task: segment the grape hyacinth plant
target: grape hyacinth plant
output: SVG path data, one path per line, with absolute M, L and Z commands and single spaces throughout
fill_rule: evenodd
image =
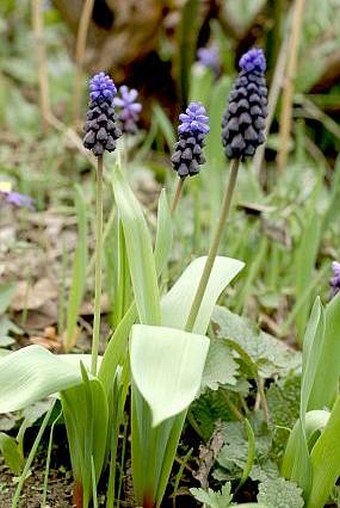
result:
M 177 173 L 179 177 L 178 185 L 172 207 L 172 212 L 174 213 L 179 199 L 184 181 L 187 176 L 194 176 L 198 174 L 200 170 L 200 166 L 206 162 L 203 154 L 203 150 L 205 138 L 209 131 L 209 120 L 204 106 L 198 102 L 191 102 L 184 113 L 179 114 L 180 123 L 178 127 L 178 140 L 175 145 L 174 152 L 171 158 L 173 168 Z
M 222 143 L 224 147 L 226 157 L 232 160 L 229 179 L 224 195 L 219 218 L 209 251 L 206 263 L 186 325 L 186 331 L 192 330 L 196 320 L 215 260 L 230 208 L 237 177 L 240 161 L 247 156 L 253 156 L 257 147 L 265 140 L 264 134 L 267 98 L 267 92 L 264 75 L 266 64 L 264 55 L 262 50 L 253 48 L 243 55 L 239 63 L 241 70 L 237 77 L 229 97 L 228 104 L 222 122 Z
M 94 314 L 93 336 L 92 347 L 92 360 L 91 373 L 96 376 L 99 345 L 100 323 L 101 273 L 102 275 L 102 256 L 103 202 L 102 194 L 103 180 L 103 155 L 105 151 L 111 152 L 116 149 L 116 140 L 121 136 L 121 132 L 117 124 L 117 117 L 114 107 L 114 98 L 117 92 L 116 86 L 110 77 L 103 72 L 100 72 L 93 77 L 90 82 L 90 100 L 86 117 L 87 119 L 84 127 L 85 135 L 83 141 L 84 147 L 92 151 L 97 158 L 98 165 L 97 176 L 96 203 L 96 224 L 95 273 L 95 291 Z
M 132 134 L 136 134 L 138 129 L 137 125 L 142 108 L 141 103 L 137 101 L 138 96 L 138 92 L 134 89 L 129 89 L 125 84 L 119 88 L 118 94 L 120 94 L 114 98 L 114 104 L 117 108 L 118 116 L 122 133 Z

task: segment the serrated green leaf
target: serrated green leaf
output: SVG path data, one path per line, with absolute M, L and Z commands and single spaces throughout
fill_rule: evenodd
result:
M 212 390 L 217 390 L 220 385 L 230 384 L 231 385 L 235 385 L 237 381 L 236 376 L 239 366 L 233 358 L 231 350 L 224 340 L 213 340 L 211 342 L 203 374 L 201 389 L 209 388 Z
M 301 377 L 296 375 L 288 377 L 271 384 L 266 393 L 267 400 L 270 416 L 270 423 L 273 434 L 273 460 L 280 461 L 289 437 L 289 431 L 294 425 L 299 416 L 300 397 Z
M 231 484 L 232 483 L 228 482 L 222 487 L 221 491 L 213 491 L 210 487 L 207 491 L 201 488 L 191 488 L 189 489 L 192 495 L 199 501 L 205 504 L 211 508 L 225 508 L 229 506 L 232 500 L 231 488 Z
M 261 376 L 266 378 L 278 374 L 284 375 L 288 372 L 297 368 L 301 363 L 301 354 L 288 347 L 281 341 L 270 335 L 259 330 L 248 320 L 239 316 L 227 309 L 216 305 L 212 317 L 212 321 L 217 327 L 216 333 L 219 338 L 230 338 L 239 344 L 243 349 L 257 365 Z
M 258 503 L 263 503 L 268 506 L 268 508 L 304 508 L 304 501 L 302 495 L 302 489 L 300 488 L 293 482 L 288 481 L 282 478 L 278 478 L 276 479 L 267 479 L 259 484 L 259 492 L 257 497 Z

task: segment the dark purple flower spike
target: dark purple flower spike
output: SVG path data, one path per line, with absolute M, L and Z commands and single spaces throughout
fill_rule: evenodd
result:
M 190 103 L 185 112 L 179 115 L 180 123 L 178 129 L 178 140 L 175 146 L 175 151 L 171 158 L 174 170 L 177 171 L 179 177 L 183 179 L 188 176 L 193 176 L 199 173 L 200 165 L 204 164 L 205 160 L 203 153 L 203 149 L 205 137 L 209 130 L 209 120 L 204 107 L 201 103 L 195 102 Z
M 257 147 L 265 141 L 264 131 L 265 127 L 265 119 L 267 115 L 267 89 L 264 74 L 266 67 L 265 57 L 262 50 L 254 48 L 243 55 L 239 63 L 241 69 L 230 93 L 228 105 L 223 117 L 222 124 L 222 141 L 226 157 L 233 159 L 242 159 L 254 155 Z
M 116 88 L 111 78 L 102 71 L 93 77 L 90 82 L 89 89 L 90 101 L 87 114 L 87 120 L 84 127 L 85 133 L 83 144 L 86 148 L 92 151 L 95 156 L 101 156 L 106 151 L 113 152 L 116 147 L 116 140 L 121 136 L 121 132 L 117 125 L 117 116 L 114 110 L 113 100 L 117 92 Z

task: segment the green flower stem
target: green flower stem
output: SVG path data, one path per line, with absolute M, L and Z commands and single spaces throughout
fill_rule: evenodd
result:
M 185 178 L 182 178 L 180 177 L 177 182 L 176 190 L 172 204 L 171 209 L 171 213 L 173 216 L 176 210 L 177 206 L 177 205 L 181 196 L 184 182 Z
M 95 376 L 97 371 L 97 365 L 99 346 L 100 324 L 100 306 L 102 277 L 102 250 L 103 237 L 102 233 L 103 225 L 103 156 L 99 156 L 98 159 L 96 197 L 96 234 L 95 257 L 95 287 L 94 310 L 94 318 L 93 331 L 92 346 L 91 369 L 91 374 Z
M 205 265 L 197 290 L 188 318 L 185 328 L 185 330 L 190 332 L 193 330 L 195 323 L 204 295 L 210 276 L 214 263 L 222 236 L 225 223 L 229 213 L 238 172 L 240 160 L 238 159 L 233 159 L 231 166 L 229 180 L 224 194 L 222 206 L 219 218 Z

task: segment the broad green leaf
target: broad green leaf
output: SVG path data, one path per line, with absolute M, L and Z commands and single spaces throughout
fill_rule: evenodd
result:
M 291 431 L 287 444 L 282 464 L 282 475 L 287 478 L 296 481 L 303 490 L 305 494 L 308 493 L 312 483 L 312 472 L 310 460 L 304 419 L 299 418 Z
M 199 257 L 190 264 L 167 294 L 161 300 L 162 324 L 168 327 L 184 329 L 191 307 L 205 264 L 206 257 Z M 218 256 L 215 261 L 201 306 L 193 329 L 195 333 L 203 334 L 206 333 L 216 301 L 225 288 L 242 269 L 244 267 L 244 263 L 236 259 L 229 258 Z
M 175 329 L 142 325 L 134 325 L 132 328 L 130 348 L 130 360 L 133 379 L 139 391 L 151 408 L 152 416 L 152 425 L 155 427 L 167 419 L 178 414 L 187 408 L 194 399 L 199 390 L 210 341 L 207 337 L 190 333 Z
M 303 339 L 302 375 L 301 397 L 300 412 L 300 417 L 303 419 L 306 412 L 309 407 L 309 402 L 318 369 L 324 343 L 325 323 L 324 310 L 319 297 L 315 301 L 312 311 Z
M 37 345 L 33 345 L 21 349 L 10 354 L 0 358 L 0 413 L 5 413 L 21 409 L 43 398 L 81 383 L 82 379 L 79 366 L 80 360 L 86 363 L 90 364 L 90 355 L 54 355 L 42 347 Z
M 106 395 L 100 379 L 88 379 L 87 374 L 83 375 L 84 379 L 82 383 L 62 391 L 61 396 L 63 415 L 65 420 L 68 438 L 73 473 L 76 485 L 81 485 L 83 493 L 84 502 L 84 506 L 88 506 L 92 491 L 92 486 L 93 482 L 98 483 L 104 462 L 107 441 L 106 441 L 108 422 L 108 404 Z M 92 463 L 93 463 L 95 474 L 95 479 L 92 478 Z
M 186 413 L 186 409 L 174 417 L 169 418 L 154 428 L 152 424 L 152 415 L 150 407 L 141 394 L 134 383 L 132 383 L 132 414 L 131 429 L 132 451 L 132 465 L 134 489 L 137 500 L 137 504 L 140 506 L 147 504 L 151 506 L 160 506 L 170 475 L 182 429 L 185 421 Z
M 137 317 L 137 311 L 135 303 L 132 303 L 130 307 L 118 325 L 111 338 L 106 348 L 99 370 L 98 377 L 102 380 L 104 388 L 108 394 L 111 389 L 113 376 L 119 365 L 123 365 L 127 352 L 127 343 L 131 328 Z
M 321 435 L 317 441 L 311 453 L 311 460 L 313 472 L 313 483 L 307 505 L 307 508 L 322 508 L 325 504 L 330 493 L 337 479 L 340 475 L 340 395 L 337 399 L 328 421 Z
M 340 293 L 328 304 L 325 310 L 325 323 L 324 336 L 321 347 L 320 356 L 315 374 L 313 385 L 308 403 L 308 409 L 320 409 L 324 407 L 331 408 L 337 392 L 340 374 Z
M 4 458 L 5 464 L 12 470 L 15 475 L 19 475 L 24 467 L 24 459 L 22 451 L 19 446 L 17 442 L 14 438 L 9 436 L 2 432 L 0 432 L 0 450 Z
M 160 324 L 159 290 L 157 280 L 157 275 L 150 234 L 139 203 L 118 166 L 115 166 L 112 181 L 114 196 L 123 226 L 127 252 L 128 256 L 130 273 L 139 317 L 142 323 L 153 324 Z

